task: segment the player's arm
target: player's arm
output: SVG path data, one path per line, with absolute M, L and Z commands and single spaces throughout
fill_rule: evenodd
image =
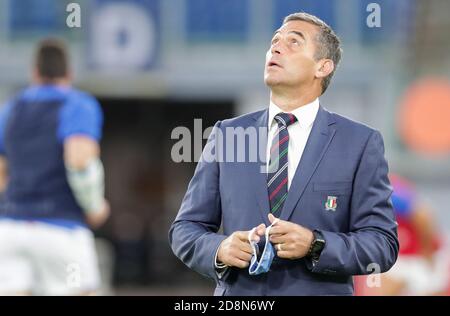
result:
M 100 145 L 93 139 L 83 135 L 74 135 L 67 138 L 64 142 L 64 159 L 67 172 L 68 181 L 71 188 L 78 203 L 85 212 L 86 218 L 88 223 L 91 227 L 95 228 L 103 224 L 109 216 L 109 206 L 104 197 L 104 171 L 102 163 L 100 159 Z
M 0 154 L 0 193 L 2 193 L 5 191 L 8 179 L 7 166 L 7 162 L 6 157 Z
M 3 193 L 6 189 L 7 184 L 8 180 L 7 163 L 5 148 L 4 141 L 4 132 L 5 128 L 9 115 L 12 105 L 13 104 L 9 102 L 4 105 L 0 107 L 0 193 Z
M 420 249 L 421 253 L 427 260 L 431 261 L 433 257 L 434 251 L 434 239 L 436 235 L 436 228 L 432 217 L 432 213 L 424 206 L 418 205 L 411 214 L 411 220 L 412 224 L 415 228 L 418 233 L 418 235 L 420 242 Z
M 61 110 L 60 125 L 58 131 L 58 137 L 62 142 L 64 150 L 64 160 L 67 173 L 67 180 L 76 200 L 85 213 L 86 220 L 91 227 L 96 228 L 103 224 L 109 216 L 109 206 L 104 196 L 105 190 L 105 181 L 103 165 L 100 159 L 100 141 L 102 132 L 103 114 L 100 106 L 97 101 L 93 98 L 84 94 L 76 94 L 70 98 Z

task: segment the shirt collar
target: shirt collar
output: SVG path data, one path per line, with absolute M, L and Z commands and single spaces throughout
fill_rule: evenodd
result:
M 71 87 L 64 85 L 43 84 L 41 85 L 33 85 L 25 89 L 22 94 L 21 98 L 26 101 L 40 101 L 57 100 L 66 97 L 67 93 L 71 92 Z
M 319 99 L 317 98 L 313 101 L 305 105 L 301 106 L 294 110 L 287 113 L 292 113 L 297 119 L 299 123 L 301 128 L 308 127 L 312 125 L 317 115 L 319 108 Z M 268 128 L 270 129 L 274 122 L 274 117 L 279 113 L 284 111 L 271 101 L 269 108 L 269 113 Z

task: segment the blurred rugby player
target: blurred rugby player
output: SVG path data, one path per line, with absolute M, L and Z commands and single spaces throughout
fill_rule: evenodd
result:
M 46 39 L 39 44 L 33 68 L 32 84 L 0 109 L 0 184 L 4 190 L 0 211 L 0 294 L 13 295 L 19 294 L 48 295 L 75 295 L 94 294 L 100 285 L 98 265 L 93 234 L 89 228 L 97 228 L 105 222 L 109 215 L 109 205 L 104 196 L 104 171 L 100 156 L 99 142 L 102 134 L 103 114 L 100 106 L 94 97 L 71 87 L 71 74 L 67 51 L 63 42 L 53 39 Z

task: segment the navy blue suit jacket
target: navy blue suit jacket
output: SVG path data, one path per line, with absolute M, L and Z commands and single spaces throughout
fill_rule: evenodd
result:
M 316 265 L 306 258 L 291 260 L 275 257 L 269 272 L 258 276 L 250 276 L 247 269 L 231 268 L 220 280 L 215 270 L 215 255 L 219 245 L 227 236 L 236 231 L 246 231 L 262 223 L 270 225 L 267 216 L 269 208 L 266 174 L 261 172 L 265 162 L 258 161 L 226 162 L 201 159 L 192 178 L 178 214 L 170 229 L 169 238 L 173 253 L 192 269 L 217 281 L 216 295 L 353 295 L 352 275 L 368 274 L 374 271 L 385 272 L 395 263 L 398 253 L 397 225 L 390 199 L 392 191 L 388 178 L 388 166 L 384 156 L 384 146 L 381 134 L 375 130 L 326 110 L 320 107 L 306 146 L 290 187 L 287 199 L 279 216 L 283 220 L 291 221 L 313 230 L 320 230 L 325 238 L 326 244 Z M 267 127 L 268 113 L 267 109 L 216 123 L 202 155 L 225 138 L 227 127 Z M 325 206 L 328 197 L 336 197 L 336 210 L 327 210 Z M 223 140 L 224 147 L 215 151 L 225 153 L 232 148 L 227 148 L 228 141 Z M 261 143 L 267 146 L 267 133 Z M 223 232 L 218 233 L 222 224 Z

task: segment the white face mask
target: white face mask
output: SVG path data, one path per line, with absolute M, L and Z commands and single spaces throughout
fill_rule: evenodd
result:
M 266 228 L 265 235 L 265 244 L 263 252 L 258 263 L 257 256 L 259 248 L 258 243 L 251 239 L 256 229 L 256 227 L 251 230 L 249 234 L 248 239 L 252 248 L 253 255 L 252 256 L 249 268 L 249 275 L 256 275 L 268 272 L 270 269 L 271 264 L 275 254 L 273 247 L 269 240 L 269 233 L 272 227 L 278 220 L 277 218 L 271 225 Z

